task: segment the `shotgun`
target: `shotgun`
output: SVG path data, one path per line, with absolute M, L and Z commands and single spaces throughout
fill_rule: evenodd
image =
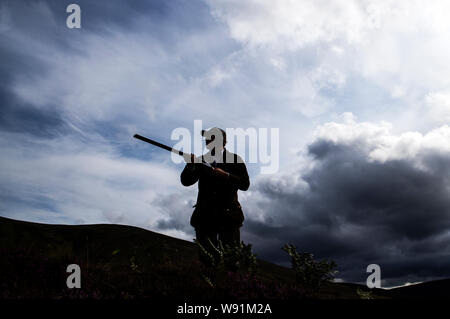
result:
M 189 155 L 191 154 L 187 154 L 181 151 L 168 146 L 163 144 L 156 141 L 140 135 L 139 134 L 135 134 L 133 137 L 163 149 L 174 153 L 181 156 Z M 212 168 L 211 164 L 207 163 L 208 162 L 201 160 L 203 161 L 199 164 L 203 164 L 210 168 Z

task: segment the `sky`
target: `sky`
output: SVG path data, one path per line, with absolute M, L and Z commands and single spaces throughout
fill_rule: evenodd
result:
M 450 39 L 449 1 L 430 0 L 243 0 L 100 1 L 0 0 L 0 216 L 22 220 L 54 224 L 80 224 L 111 223 L 132 225 L 191 241 L 195 234 L 189 222 L 197 191 L 196 186 L 183 187 L 178 179 L 184 164 L 174 163 L 168 153 L 131 138 L 135 132 L 173 146 L 177 142 L 170 137 L 176 128 L 187 128 L 195 139 L 194 120 L 201 120 L 203 127 L 279 129 L 278 153 L 279 169 L 264 175 L 261 162 L 247 164 L 252 184 L 247 192 L 238 192 L 246 219 L 241 230 L 243 241 L 251 243 L 258 257 L 287 266 L 290 258 L 280 248 L 289 242 L 321 259 L 333 259 L 338 265 L 338 281 L 365 282 L 367 264 L 380 264 L 382 287 L 450 277 Z M 73 2 L 81 7 L 81 28 L 68 29 L 66 7 Z

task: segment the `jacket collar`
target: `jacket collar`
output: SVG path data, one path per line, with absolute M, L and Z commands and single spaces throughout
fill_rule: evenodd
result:
M 206 156 L 206 159 L 211 159 L 211 161 L 215 161 L 218 163 L 225 163 L 227 158 L 230 159 L 232 159 L 233 154 L 230 152 L 224 147 L 220 152 L 221 153 L 221 157 L 220 155 L 216 156 L 213 156 L 210 151 L 203 155 L 204 159 Z

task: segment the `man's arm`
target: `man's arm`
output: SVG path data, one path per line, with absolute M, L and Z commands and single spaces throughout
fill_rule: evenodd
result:
M 229 174 L 229 182 L 240 190 L 244 191 L 248 190 L 248 189 L 250 185 L 249 176 L 246 167 L 247 166 L 243 163 L 237 163 L 236 166 L 236 171 L 232 173 L 234 174 Z
M 199 177 L 199 173 L 197 168 L 196 168 L 194 163 L 187 163 L 185 167 L 182 172 L 180 177 L 182 185 L 186 186 L 190 186 L 194 184 L 198 181 Z
M 218 177 L 228 181 L 231 184 L 240 190 L 245 191 L 249 188 L 250 184 L 249 177 L 244 161 L 236 155 L 233 165 L 232 173 L 223 170 L 219 168 L 215 168 L 213 171 L 213 174 Z
M 182 172 L 180 177 L 182 185 L 186 186 L 190 186 L 194 184 L 198 181 L 199 177 L 199 170 L 196 166 L 195 162 L 195 156 L 192 154 L 186 154 L 182 157 L 184 157 L 186 163 L 187 163 L 185 167 Z

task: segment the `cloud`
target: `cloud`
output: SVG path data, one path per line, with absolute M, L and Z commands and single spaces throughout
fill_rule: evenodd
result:
M 258 46 L 273 45 L 285 49 L 292 50 L 320 41 L 330 41 L 342 37 L 350 41 L 361 41 L 364 29 L 372 27 L 368 17 L 376 15 L 375 8 L 370 13 L 364 10 L 367 5 L 367 0 L 362 5 L 354 1 L 296 1 L 286 0 L 275 3 L 268 1 L 248 1 L 244 2 L 234 1 L 207 1 L 216 17 L 228 24 L 232 37 L 251 46 Z
M 72 223 L 112 222 L 138 225 L 186 239 L 192 239 L 192 230 L 188 224 L 196 188 L 183 188 L 179 183 L 179 168 L 170 163 L 168 156 L 145 145 L 129 141 L 133 133 L 141 133 L 170 144 L 169 136 L 175 127 L 192 128 L 194 119 L 202 119 L 205 127 L 280 128 L 280 166 L 286 172 L 268 177 L 256 176 L 258 170 L 249 166 L 253 187 L 241 195 L 247 218 L 243 233 L 268 260 L 287 263 L 279 248 L 290 240 L 320 256 L 337 258 L 344 279 L 364 281 L 367 263 L 379 262 L 388 281 L 405 276 L 411 282 L 444 275 L 448 253 L 448 171 L 449 135 L 447 106 L 450 87 L 448 1 L 442 1 L 209 1 L 79 1 L 82 11 L 82 30 L 68 30 L 65 25 L 65 3 L 60 1 L 25 1 L 3 2 L 0 6 L 0 59 L 7 62 L 0 65 L 0 141 L 1 145 L 0 202 L 2 214 L 26 220 Z
M 424 122 L 422 108 L 413 109 L 415 105 L 423 106 L 425 97 L 443 88 L 447 91 L 450 86 L 449 77 L 443 74 L 450 74 L 447 58 L 450 53 L 450 46 L 447 40 L 450 35 L 450 23 L 445 14 L 450 9 L 448 1 L 394 1 L 390 0 L 374 1 L 314 1 L 310 0 L 298 1 L 286 0 L 274 2 L 268 1 L 206 1 L 216 19 L 227 26 L 232 37 L 255 56 L 268 56 L 267 60 L 283 67 L 276 72 L 287 72 L 290 76 L 284 82 L 288 92 L 298 92 L 297 110 L 308 116 L 316 116 L 337 108 L 344 97 L 345 111 L 357 112 L 362 109 L 373 117 L 382 109 L 384 117 L 390 113 L 400 112 L 400 118 L 409 119 L 400 124 L 411 125 L 411 119 L 418 125 Z M 358 91 L 371 88 L 382 91 L 369 93 L 362 102 L 367 106 L 374 95 L 386 94 L 385 99 L 376 104 L 369 110 L 358 102 Z M 338 83 L 330 93 L 327 87 L 328 75 L 315 81 L 310 78 L 324 68 L 331 74 L 337 74 Z M 318 109 L 311 114 L 311 107 L 306 106 L 308 101 Z M 436 118 L 432 112 L 427 121 L 435 122 Z M 304 89 L 308 83 L 314 83 L 309 90 Z M 391 104 L 390 110 L 385 109 L 385 104 Z M 318 98 L 305 100 L 310 95 Z M 346 97 L 345 92 L 349 92 L 351 98 Z M 363 88 L 358 84 L 364 82 Z
M 67 131 L 67 126 L 60 113 L 58 113 L 55 109 L 49 108 L 48 112 L 43 112 L 26 103 L 16 99 L 14 95 L 9 92 L 4 86 L 0 86 L 0 101 L 2 101 L 0 108 L 0 131 L 19 132 L 26 131 L 35 136 L 43 137 L 44 136 L 51 137 L 63 133 Z
M 1 171 L 1 208 L 3 216 L 32 221 L 77 224 L 108 222 L 135 225 L 156 230 L 158 221 L 166 217 L 159 198 L 176 192 L 180 198 L 189 196 L 189 191 L 183 189 L 179 182 L 178 172 L 171 166 L 161 163 L 122 158 L 114 148 L 104 143 L 85 143 L 71 135 L 51 139 L 43 138 L 30 140 L 26 134 L 10 133 L 3 133 L 0 138 L 0 144 L 3 151 L 0 159 Z M 177 237 L 184 237 L 180 232 Z
M 195 187 L 190 189 L 190 197 L 184 196 L 180 194 L 173 193 L 168 195 L 161 196 L 153 203 L 159 207 L 163 213 L 163 217 L 157 221 L 157 227 L 162 230 L 174 230 L 181 231 L 184 233 L 193 235 L 193 229 L 190 225 L 190 218 L 194 209 L 193 206 L 195 203 Z
M 377 124 L 350 120 L 345 123 L 327 123 L 318 127 L 314 139 L 309 145 L 302 166 L 281 176 L 260 180 L 246 200 L 248 219 L 245 232 L 265 256 L 281 262 L 286 259 L 278 249 L 285 243 L 295 243 L 301 250 L 310 251 L 322 258 L 334 258 L 340 266 L 341 278 L 351 281 L 365 281 L 365 267 L 373 262 L 380 265 L 387 285 L 403 279 L 438 278 L 450 275 L 443 267 L 449 267 L 448 258 L 450 254 L 450 127 L 443 126 L 424 135 L 416 132 L 408 132 L 398 135 L 393 134 L 388 123 Z
M 104 11 L 81 2 L 83 15 L 82 30 L 68 30 L 59 12 L 60 6 L 51 1 L 40 2 L 40 9 L 50 18 L 40 23 L 33 5 L 12 5 L 9 11 L 16 21 L 2 43 L 2 57 L 11 62 L 5 68 L 4 90 L 9 96 L 2 105 L 4 130 L 34 133 L 42 127 L 46 135 L 70 134 L 75 131 L 87 138 L 92 135 L 100 135 L 107 142 L 120 147 L 124 156 L 136 157 L 136 150 L 125 146 L 129 136 L 137 132 L 170 144 L 169 136 L 176 127 L 191 128 L 194 119 L 202 119 L 205 126 L 238 127 L 285 127 L 290 126 L 281 112 L 274 116 L 272 110 L 275 103 L 288 112 L 301 113 L 307 116 L 315 116 L 333 105 L 332 101 L 317 94 L 316 89 L 334 90 L 342 84 L 340 75 L 324 67 L 307 73 L 307 77 L 290 79 L 291 73 L 282 73 L 270 78 L 265 73 L 274 71 L 273 63 L 261 63 L 260 55 L 256 59 L 227 36 L 226 28 L 211 17 L 208 9 L 202 2 L 190 2 L 189 6 L 162 6 L 161 11 L 152 6 L 135 15 L 133 5 L 124 4 L 123 13 L 116 12 L 121 6 L 115 2 L 108 3 Z M 195 12 L 197 19 L 180 18 L 182 8 L 187 16 Z M 31 17 L 30 23 L 14 17 L 23 15 Z M 287 84 L 274 90 L 269 88 L 278 82 Z M 125 16 L 127 12 L 134 17 L 132 22 Z M 94 12 L 98 17 L 98 22 L 92 23 Z M 19 112 L 15 105 L 21 105 L 25 112 Z M 37 29 L 42 33 L 38 38 L 34 33 Z M 36 120 L 29 126 L 27 118 Z M 278 101 L 286 100 L 286 106 Z M 155 10 L 163 15 L 154 14 Z
M 10 63 L 2 66 L 5 90 L 16 99 L 42 113 L 58 112 L 66 121 L 85 130 L 95 130 L 95 124 L 102 123 L 143 126 L 151 122 L 155 129 L 165 129 L 158 119 L 165 118 L 174 121 L 184 121 L 187 115 L 193 119 L 195 114 L 205 110 L 209 97 L 198 96 L 202 90 L 201 83 L 195 81 L 214 69 L 217 60 L 227 55 L 228 41 L 212 41 L 222 36 L 220 28 L 210 25 L 209 13 L 200 2 L 184 7 L 183 15 L 196 11 L 200 18 L 193 20 L 181 15 L 182 2 L 167 5 L 163 2 L 142 3 L 138 1 L 118 1 L 99 4 L 81 1 L 83 20 L 81 29 L 77 31 L 66 28 L 64 19 L 66 15 L 64 6 L 58 1 L 37 2 L 9 3 L 1 6 L 13 22 L 8 31 L 1 34 L 1 56 Z M 184 95 L 202 99 L 194 102 L 189 99 L 190 105 L 176 104 L 177 97 Z M 164 131 L 170 132 L 171 126 Z
M 439 123 L 450 123 L 450 90 L 446 90 L 448 91 L 444 91 L 430 92 L 425 98 L 425 104 L 427 108 L 427 112 L 431 118 L 435 121 Z
M 210 79 L 217 88 L 226 78 L 207 76 L 221 70 L 219 61 L 227 56 L 231 40 L 213 41 L 222 35 L 223 27 L 214 25 L 206 7 L 198 2 L 187 5 L 183 1 L 166 5 L 162 2 L 118 1 L 101 4 L 79 1 L 82 11 L 82 30 L 68 30 L 65 25 L 65 6 L 59 1 L 23 2 L 2 3 L 0 16 L 9 18 L 2 21 L 0 39 L 0 55 L 6 63 L 0 65 L 2 81 L 0 88 L 0 140 L 2 147 L 1 199 L 2 215 L 20 219 L 53 223 L 95 223 L 102 222 L 125 223 L 153 229 L 182 238 L 192 239 L 189 219 L 192 208 L 193 189 L 184 189 L 179 182 L 178 168 L 170 162 L 170 155 L 131 140 L 133 134 L 151 132 L 151 137 L 167 143 L 171 131 L 179 125 L 191 126 L 193 119 L 209 117 L 204 110 L 209 110 L 211 119 L 224 118 L 210 107 L 215 88 L 210 92 L 204 92 L 203 84 Z M 179 204 L 178 211 L 184 211 L 184 216 L 174 214 L 175 204 Z M 188 226 L 182 228 L 173 227 L 173 220 Z M 191 20 L 193 12 L 199 16 Z M 172 200 L 175 193 L 179 201 Z

